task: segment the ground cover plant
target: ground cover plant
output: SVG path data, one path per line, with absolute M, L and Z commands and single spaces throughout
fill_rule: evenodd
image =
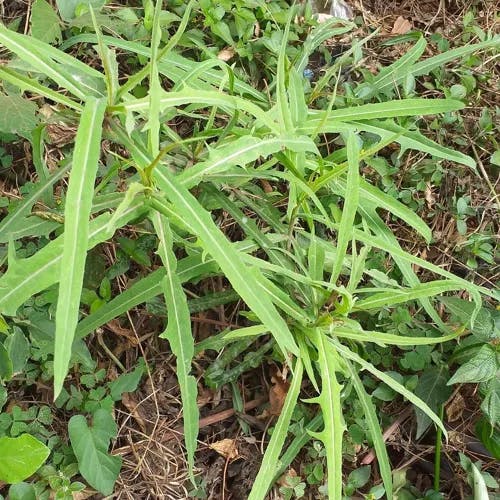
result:
M 208 497 L 206 478 L 197 472 L 196 454 L 201 429 L 200 398 L 229 387 L 242 434 L 253 434 L 243 414 L 247 395 L 238 381 L 267 362 L 275 366 L 261 462 L 244 496 L 265 499 L 276 482 L 283 498 L 301 497 L 306 487 L 290 466 L 306 449 L 306 485 L 335 500 L 364 491 L 367 498 L 419 498 L 402 470 L 393 470 L 382 429 L 390 422 L 380 403 L 405 399 L 415 407 L 416 440 L 429 433 L 435 449 L 434 481 L 425 498 L 440 498 L 441 445 L 451 437 L 443 421 L 443 404 L 452 396 L 454 384 L 479 383 L 482 417 L 477 423 L 477 435 L 491 457 L 498 457 L 498 293 L 493 280 L 482 284 L 414 254 L 403 242 L 395 225 L 405 228 L 410 239 L 425 247 L 433 241 L 432 223 L 416 214 L 413 196 L 395 182 L 398 164 L 411 152 L 426 156 L 410 174 L 422 177 L 409 184 L 417 191 L 447 163 L 487 178 L 494 199 L 494 187 L 480 159 L 469 157 L 447 139 L 446 126 L 459 122 L 468 90 L 474 88 L 470 74 L 451 84 L 435 75 L 448 63 L 467 60 L 473 74 L 475 56 L 496 57 L 500 40 L 494 33 L 473 31 L 474 40 L 422 59 L 429 43 L 420 32 L 407 34 L 404 54 L 372 73 L 364 68 L 363 54 L 374 33 L 359 37 L 355 22 L 333 18 L 318 24 L 310 4 L 290 5 L 284 2 L 143 2 L 142 7 L 34 1 L 27 35 L 20 32 L 18 23 L 0 26 L 0 42 L 6 62 L 1 67 L 3 117 L 0 128 L 7 144 L 25 138 L 31 152 L 33 177 L 23 184 L 17 200 L 7 200 L 0 226 L 2 273 L 0 277 L 0 404 L 7 406 L 0 416 L 0 480 L 9 484 L 8 498 L 70 498 L 89 487 L 103 495 L 112 495 L 123 461 L 119 453 L 110 454 L 110 444 L 119 432 L 114 415 L 146 377 L 152 380 L 153 363 L 142 350 L 140 362 L 129 364 L 128 351 L 151 337 L 168 340 L 182 409 L 181 433 L 187 462 L 186 487 L 192 496 Z M 494 235 L 484 230 L 462 243 L 468 267 L 494 263 Z M 233 306 L 230 327 L 207 335 L 195 335 L 192 314 Z M 460 463 L 480 496 L 497 485 L 492 476 L 464 454 Z M 46 406 L 17 404 L 12 391 L 32 385 L 55 401 L 52 410 Z M 148 305 L 152 335 L 138 326 L 130 336 L 117 320 L 131 317 L 140 304 Z M 459 233 L 467 236 L 470 202 L 465 195 L 456 199 L 455 223 Z M 348 459 L 360 445 L 373 447 L 377 460 L 348 468 Z M 12 167 L 9 146 L 0 150 L 2 170 Z M 128 339 L 110 349 L 106 330 Z M 53 429 L 54 414 L 65 415 L 67 430 Z M 218 281 L 219 289 L 200 294 L 207 281 Z M 218 451 L 229 461 L 237 455 L 220 446 Z M 427 124 L 442 134 L 428 137 Z M 19 468 L 11 466 L 14 455 L 21 456 Z M 491 119 L 489 139 L 496 146 Z M 334 52 L 325 42 L 343 46 Z

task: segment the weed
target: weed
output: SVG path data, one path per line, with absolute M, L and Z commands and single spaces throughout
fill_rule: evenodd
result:
M 497 298 L 496 292 L 458 276 L 403 249 L 390 223 L 391 217 L 410 227 L 413 238 L 429 244 L 433 233 L 427 223 L 399 199 L 411 201 L 392 184 L 393 166 L 376 155 L 387 147 L 418 151 L 438 162 L 453 162 L 475 169 L 473 158 L 426 138 L 422 116 L 445 115 L 436 125 L 440 138 L 447 138 L 447 125 L 457 121 L 465 96 L 475 86 L 467 75 L 435 99 L 414 98 L 415 81 L 441 69 L 450 61 L 499 47 L 499 39 L 485 32 L 478 43 L 464 45 L 420 61 L 428 43 L 421 36 L 398 61 L 359 81 L 337 79 L 346 65 L 359 60 L 363 42 L 358 41 L 315 81 L 303 76 L 309 59 L 323 41 L 350 32 L 356 25 L 334 19 L 320 25 L 306 14 L 300 25 L 297 7 L 284 9 L 282 3 L 240 2 L 188 2 L 165 12 L 162 1 L 144 3 L 144 15 L 127 34 L 146 33 L 150 46 L 107 34 L 107 23 L 98 22 L 100 1 L 91 7 L 59 8 L 62 18 L 74 24 L 72 33 L 58 49 L 46 42 L 58 42 L 57 16 L 38 17 L 50 5 L 39 0 L 30 36 L 0 26 L 0 43 L 16 57 L 0 69 L 2 82 L 20 93 L 0 96 L 6 113 L 17 125 L 16 134 L 31 134 L 43 120 L 29 94 L 55 106 L 78 124 L 76 136 L 65 151 L 71 159 L 50 172 L 40 159 L 37 183 L 0 224 L 8 246 L 8 267 L 0 278 L 0 312 L 9 318 L 0 349 L 2 383 L 23 372 L 32 351 L 43 367 L 44 377 L 53 377 L 56 405 L 85 413 L 72 416 L 68 424 L 71 447 L 84 480 L 105 496 L 112 493 L 122 460 L 108 451 L 118 429 L 110 411 L 123 392 L 135 390 L 145 369 L 144 364 L 108 383 L 81 339 L 136 306 L 162 294 L 168 321 L 160 337 L 167 339 L 174 356 L 183 409 L 183 429 L 190 479 L 196 488 L 195 457 L 199 429 L 198 386 L 191 365 L 199 351 L 190 330 L 193 301 L 188 301 L 185 286 L 208 275 L 220 276 L 248 309 L 240 314 L 247 326 L 207 339 L 203 348 L 225 351 L 203 375 L 208 386 L 216 387 L 233 381 L 268 357 L 291 376 L 249 499 L 262 499 L 312 435 L 326 458 L 325 469 L 314 466 L 306 472 L 306 483 L 321 485 L 330 499 L 342 499 L 368 484 L 373 470 L 368 465 L 354 469 L 343 483 L 343 445 L 368 437 L 376 452 L 382 486 L 368 495 L 392 497 L 407 486 L 406 477 L 393 477 L 375 402 L 404 397 L 418 408 L 419 433 L 433 423 L 447 435 L 436 408 L 442 403 L 448 384 L 480 381 L 488 396 L 498 365 L 498 343 L 484 330 L 482 298 Z M 482 344 L 448 381 L 435 346 L 478 331 Z M 283 450 L 305 378 L 316 394 L 306 402 L 320 407 L 320 418 L 310 421 L 307 438 L 298 436 Z M 54 198 L 53 186 L 70 171 L 67 186 L 58 185 L 61 210 L 56 206 L 42 232 L 31 208 L 43 196 Z M 205 45 L 204 32 L 196 27 L 202 12 L 204 25 L 216 38 L 217 51 L 228 45 L 245 61 L 240 68 L 232 67 Z M 112 268 L 86 264 L 96 246 L 115 241 L 121 250 Z M 453 311 L 451 293 L 466 293 L 467 315 L 446 323 L 435 307 L 439 299 Z M 14 484 L 25 479 L 45 462 L 50 450 L 31 436 L 39 459 L 14 477 L 0 470 L 0 479 Z M 71 482 L 73 470 L 61 469 L 44 480 L 63 497 L 82 485 Z M 415 374 L 432 363 L 445 389 L 431 392 Z M 135 265 L 143 271 L 128 289 L 117 293 L 112 280 Z M 257 20 L 262 30 L 263 59 L 257 65 L 249 51 Z M 392 192 L 386 193 L 360 174 L 365 163 L 379 173 Z M 44 236 L 43 244 L 18 256 L 15 242 L 31 236 Z M 465 230 L 470 214 L 465 196 L 457 198 L 457 228 Z M 398 365 L 409 374 L 394 373 L 390 350 L 377 351 L 377 346 L 396 346 L 404 350 Z M 286 479 L 283 494 L 300 498 L 304 483 L 299 477 Z M 66 51 L 80 43 L 86 56 L 99 57 L 102 71 Z M 423 323 L 433 325 L 410 331 L 414 318 L 403 314 L 402 304 L 418 310 Z M 396 329 L 386 329 L 372 320 L 377 314 L 386 322 L 388 310 L 399 316 Z M 235 235 L 226 234 L 216 220 L 226 213 L 238 227 Z M 123 59 L 116 50 L 125 51 L 135 60 L 130 71 L 123 72 Z M 204 56 L 200 62 L 179 55 L 179 46 Z M 355 399 L 361 420 L 350 423 L 349 402 Z M 40 24 L 45 22 L 53 28 L 50 40 L 40 40 Z M 103 140 L 114 159 L 101 167 Z M 103 342 L 102 348 L 119 369 L 125 368 Z M 384 274 L 374 261 L 384 259 L 392 272 Z M 256 74 L 266 77 L 266 90 L 256 84 Z M 211 304 L 227 304 L 228 296 L 218 295 Z M 137 234 L 124 237 L 126 226 Z M 238 366 L 233 360 L 246 352 Z

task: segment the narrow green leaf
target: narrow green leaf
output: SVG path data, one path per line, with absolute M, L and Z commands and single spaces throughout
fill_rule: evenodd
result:
M 205 248 L 217 262 L 223 272 L 234 288 L 251 309 L 270 330 L 284 354 L 287 358 L 289 352 L 298 355 L 298 348 L 284 320 L 278 313 L 268 296 L 261 294 L 262 289 L 258 285 L 261 275 L 258 269 L 245 265 L 240 254 L 215 224 L 210 214 L 203 209 L 195 197 L 186 189 L 177 183 L 173 177 L 166 171 L 155 170 L 155 176 L 158 187 L 163 191 L 173 205 L 173 209 L 191 230 L 200 240 Z M 158 210 L 165 210 L 163 202 L 157 198 L 153 198 L 152 206 Z
M 349 122 L 363 120 L 383 119 L 393 117 L 431 115 L 463 109 L 465 105 L 460 101 L 449 99 L 434 99 L 415 98 L 411 99 L 404 99 L 380 103 L 368 104 L 330 111 L 329 113 L 321 111 L 311 111 L 307 122 L 300 130 L 304 132 L 329 132 L 329 129 L 338 122 Z
M 457 58 L 465 56 L 469 54 L 476 53 L 484 49 L 492 47 L 500 47 L 500 36 L 497 35 L 492 38 L 476 44 L 471 44 L 449 50 L 420 62 L 414 65 L 411 69 L 411 74 L 416 77 L 417 76 L 428 75 L 430 71 L 439 67 L 443 67 L 443 65 Z
M 359 147 L 357 135 L 351 132 L 347 138 L 348 171 L 347 176 L 346 191 L 346 195 L 340 223 L 337 233 L 337 244 L 335 260 L 332 268 L 330 282 L 336 283 L 341 272 L 348 245 L 352 238 L 352 231 L 359 201 L 359 186 L 360 182 L 359 169 Z
M 158 252 L 162 260 L 166 273 L 161 283 L 167 307 L 168 319 L 167 328 L 161 336 L 168 339 L 173 353 L 176 357 L 176 371 L 181 393 L 183 412 L 183 419 L 184 437 L 186 446 L 190 478 L 194 483 L 194 455 L 196 450 L 199 425 L 199 413 L 197 405 L 197 386 L 196 379 L 190 374 L 192 361 L 194 354 L 194 341 L 191 330 L 191 321 L 186 296 L 182 288 L 181 282 L 177 273 L 177 261 L 173 252 L 173 239 L 168 220 L 157 211 L 153 217 L 153 223 L 160 242 Z
M 54 399 L 60 394 L 67 371 L 71 355 L 71 349 L 77 324 L 89 233 L 89 218 L 91 211 L 94 186 L 100 153 L 102 126 L 106 105 L 106 101 L 89 98 L 82 114 L 77 134 L 73 156 L 73 166 L 70 177 L 65 206 L 64 243 L 62 258 L 58 300 L 56 314 L 55 352 L 54 357 Z
M 28 91 L 45 97 L 57 103 L 60 103 L 72 109 L 79 111 L 83 109 L 81 105 L 63 94 L 55 91 L 41 84 L 35 79 L 22 74 L 6 66 L 0 67 L 0 80 L 6 81 L 19 88 L 21 92 Z
M 326 335 L 318 329 L 311 329 L 310 334 L 318 352 L 318 361 L 321 377 L 321 392 L 319 396 L 310 401 L 319 403 L 322 410 L 324 427 L 320 433 L 310 433 L 315 437 L 323 442 L 327 456 L 328 486 L 328 497 L 333 500 L 342 500 L 342 437 L 345 430 L 345 425 L 342 415 L 341 386 L 337 380 L 336 371 L 340 371 L 339 362 L 333 346 L 329 343 Z
M 408 224 L 412 228 L 420 233 L 424 237 L 426 242 L 429 243 L 432 237 L 432 231 L 427 225 L 417 214 L 402 203 L 385 193 L 375 186 L 372 185 L 362 178 L 360 178 L 359 195 L 361 205 L 368 202 L 393 214 Z M 341 196 L 346 197 L 346 193 L 350 194 L 343 177 L 339 177 L 330 183 L 330 187 L 334 192 L 338 191 Z
M 382 69 L 372 82 L 368 83 L 363 83 L 355 89 L 355 94 L 364 98 L 372 97 L 375 94 L 384 93 L 388 90 L 396 88 L 398 83 L 410 73 L 412 64 L 419 59 L 426 49 L 427 43 L 424 37 L 421 37 L 413 47 L 405 54 L 390 65 Z
M 30 298 L 41 291 L 58 282 L 60 275 L 61 263 L 64 243 L 62 235 L 46 245 L 32 256 L 25 259 L 9 258 L 9 265 L 7 270 L 0 278 L 0 311 L 6 315 L 15 316 L 18 307 Z M 108 223 L 111 217 L 109 213 L 103 214 L 94 219 L 90 223 L 88 240 L 84 246 L 87 250 L 106 240 L 110 239 L 116 229 L 123 226 L 131 220 L 144 214 L 147 210 L 143 199 L 137 199 L 116 223 L 115 227 L 108 229 Z
M 432 421 L 442 429 L 444 435 L 447 437 L 447 432 L 440 418 L 431 410 L 427 404 L 393 378 L 376 368 L 357 354 L 334 340 L 331 341 L 337 351 L 346 358 L 355 362 L 361 366 L 364 369 L 371 373 L 380 380 L 389 386 L 395 391 L 399 393 L 424 412 L 430 417 Z
M 332 327 L 328 330 L 332 335 L 357 341 L 364 343 L 369 342 L 377 343 L 381 345 L 413 346 L 418 345 L 431 345 L 444 342 L 455 339 L 460 335 L 460 332 L 453 333 L 448 335 L 437 337 L 409 337 L 376 331 L 356 330 L 340 326 Z
M 393 488 L 391 466 L 381 430 L 381 426 L 377 416 L 375 405 L 373 403 L 371 397 L 367 394 L 363 384 L 357 372 L 350 361 L 345 360 L 347 368 L 350 374 L 351 380 L 358 396 L 358 399 L 362 406 L 377 456 L 378 464 L 380 472 L 384 485 L 386 495 L 388 500 L 392 500 L 393 496 Z
M 33 39 L 28 36 L 13 32 L 0 24 L 0 43 L 13 52 L 20 58 L 28 63 L 32 66 L 39 72 L 50 78 L 62 88 L 64 88 L 80 99 L 85 100 L 86 95 L 76 80 L 64 69 L 50 58 L 49 52 L 43 50 L 45 46 L 51 46 L 41 41 Z M 58 50 L 53 48 L 51 50 Z
M 353 310 L 364 310 L 379 309 L 385 307 L 389 307 L 412 300 L 419 299 L 425 297 L 431 297 L 446 292 L 463 289 L 463 285 L 459 284 L 455 281 L 447 280 L 437 280 L 432 282 L 423 283 L 411 288 L 404 288 L 376 293 L 365 299 L 358 300 L 354 306 Z
M 247 500 L 264 500 L 268 491 L 272 485 L 277 471 L 280 467 L 279 457 L 285 441 L 289 428 L 292 414 L 296 406 L 302 381 L 303 372 L 303 368 L 301 360 L 297 359 L 291 384 L 286 397 L 281 413 L 275 426 L 269 443 L 266 449 L 260 468 Z
M 158 62 L 158 66 L 160 73 L 175 82 L 179 82 L 189 74 L 197 70 L 200 64 L 171 51 L 167 56 L 162 57 Z M 189 87 L 201 90 L 207 90 L 212 86 L 218 90 L 221 84 L 224 80 L 224 72 L 219 70 L 205 69 L 199 76 L 199 81 L 191 79 Z M 102 39 L 106 45 L 111 46 L 136 54 L 147 57 L 150 57 L 150 49 L 139 42 L 133 42 L 110 36 L 103 36 Z M 234 83 L 234 90 L 239 94 L 251 97 L 257 101 L 263 103 L 267 102 L 267 98 L 260 92 L 236 77 Z M 97 41 L 95 34 L 82 34 L 70 38 L 61 45 L 61 49 L 65 49 L 79 43 L 91 43 L 95 44 Z M 223 86 L 227 89 L 227 84 Z
M 219 91 L 215 91 L 199 90 L 186 87 L 180 91 L 174 92 L 170 92 L 162 91 L 162 96 L 160 100 L 160 110 L 162 112 L 169 108 L 187 104 L 198 104 L 205 107 L 212 106 L 218 106 L 224 109 L 233 111 L 237 110 L 246 112 L 258 119 L 264 125 L 268 127 L 271 132 L 278 134 L 279 132 L 276 122 L 258 106 L 248 100 L 234 96 L 227 95 Z M 149 98 L 144 98 L 140 99 L 135 99 L 118 106 L 112 107 L 111 110 L 121 112 L 125 111 L 130 112 L 149 112 Z
M 312 140 L 305 136 L 277 137 L 263 138 L 246 135 L 235 140 L 230 143 L 209 151 L 209 159 L 198 163 L 192 167 L 181 172 L 178 176 L 179 182 L 186 187 L 190 188 L 202 181 L 204 177 L 221 173 L 233 166 L 238 165 L 244 167 L 248 164 L 255 162 L 258 158 L 268 156 L 278 152 L 285 148 L 298 152 L 310 151 L 308 152 L 318 153 L 317 148 Z
M 7 242 L 9 239 L 11 231 L 23 220 L 25 215 L 29 212 L 36 201 L 48 190 L 65 175 L 71 165 L 69 164 L 64 167 L 62 167 L 55 172 L 47 179 L 38 183 L 37 188 L 30 192 L 29 196 L 19 205 L 16 208 L 16 210 L 4 217 L 0 223 L 0 242 Z

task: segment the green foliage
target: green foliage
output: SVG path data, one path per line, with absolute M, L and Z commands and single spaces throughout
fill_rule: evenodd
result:
M 62 35 L 60 27 L 60 21 L 57 14 L 46 0 L 35 0 L 31 9 L 31 32 L 34 37 L 42 41 L 49 43 L 56 43 L 62 41 Z
M 36 114 L 38 108 L 36 104 L 18 95 L 0 95 L 0 105 L 3 111 L 0 120 L 0 132 L 4 133 L 25 135 L 30 133 L 34 129 L 38 122 Z
M 443 123 L 456 121 L 474 84 L 471 71 L 455 83 L 432 79 L 445 98 L 423 99 L 415 94 L 416 83 L 453 60 L 498 47 L 499 38 L 483 34 L 479 43 L 454 48 L 420 61 L 428 42 L 419 37 L 403 57 L 374 75 L 362 72 L 361 81 L 343 79 L 341 69 L 361 60 L 362 41 L 334 63 L 317 82 L 304 78 L 304 70 L 324 40 L 348 33 L 355 25 L 331 21 L 322 25 L 284 2 L 200 1 L 173 4 L 163 11 L 163 2 L 145 2 L 142 19 L 129 8 L 100 10 L 106 2 L 56 2 L 70 38 L 56 49 L 61 33 L 57 16 L 45 0 L 35 0 L 30 37 L 0 26 L 0 42 L 14 57 L 0 72 L 4 84 L 37 96 L 42 103 L 57 103 L 57 117 L 77 124 L 76 139 L 64 148 L 67 158 L 50 175 L 38 153 L 38 180 L 18 205 L 8 203 L 9 215 L 0 223 L 1 241 L 8 244 L 8 267 L 0 277 L 0 312 L 11 317 L 0 338 L 0 380 L 2 384 L 31 369 L 45 381 L 53 377 L 57 407 L 91 414 L 71 416 L 68 432 L 80 475 L 102 494 L 111 496 L 122 460 L 108 452 L 118 429 L 110 411 L 124 392 L 135 391 L 146 367 L 142 364 L 108 383 L 81 338 L 144 302 L 167 318 L 164 334 L 174 355 L 182 402 L 185 444 L 192 481 L 198 432 L 197 383 L 190 370 L 194 355 L 204 349 L 224 350 L 203 376 L 211 388 L 233 382 L 269 357 L 291 369 L 291 383 L 249 498 L 263 499 L 277 477 L 312 436 L 324 450 L 327 475 L 322 465 L 307 471 L 307 484 L 320 484 L 336 500 L 370 484 L 371 467 L 361 467 L 351 472 L 343 485 L 343 456 L 355 440 L 370 439 L 377 453 L 382 486 L 368 495 L 393 497 L 406 489 L 406 477 L 391 477 L 391 466 L 380 429 L 377 405 L 403 396 L 417 408 L 418 438 L 433 422 L 446 433 L 437 413 L 454 383 L 480 382 L 485 412 L 493 429 L 498 419 L 498 350 L 494 311 L 482 306 L 482 297 L 497 298 L 497 293 L 406 252 L 393 230 L 395 221 L 413 230 L 412 237 L 429 244 L 433 231 L 412 206 L 412 192 L 399 191 L 393 178 L 407 149 L 429 155 L 418 176 L 417 191 L 430 179 L 439 180 L 442 160 L 474 169 L 476 162 L 439 135 Z M 248 309 L 239 313 L 246 327 L 194 344 L 190 313 L 232 301 L 240 300 Z M 31 137 L 40 154 L 45 136 L 34 130 L 43 118 L 31 100 L 9 93 L 0 97 L 9 119 L 0 120 L 0 131 Z M 322 415 L 303 426 L 283 453 L 305 373 Z M 228 286 L 226 292 L 188 301 L 185 286 L 215 275 Z M 82 485 L 70 481 L 75 471 L 65 471 L 59 482 L 57 468 L 43 471 L 40 481 L 68 497 Z M 449 380 L 443 356 L 451 351 L 445 343 L 469 333 L 455 357 L 462 364 Z M 473 211 L 465 194 L 455 202 L 457 230 L 465 236 Z M 471 256 L 491 262 L 491 242 L 468 239 Z M 109 269 L 99 254 L 99 243 L 117 243 L 117 259 Z M 50 221 L 33 219 L 32 207 L 40 200 L 49 200 Z M 284 496 L 301 496 L 304 482 L 290 477 L 283 489 Z M 101 59 L 102 72 L 74 57 L 80 51 Z M 231 66 L 215 56 L 227 45 L 240 58 Z M 115 278 L 132 272 L 135 282 L 118 294 Z M 3 417 L 11 434 L 17 434 L 18 409 Z M 103 34 L 121 15 L 123 38 Z M 117 48 L 130 70 L 126 79 L 120 79 Z M 234 232 L 224 230 L 220 214 L 228 214 L 235 224 Z M 436 312 L 437 296 L 451 314 L 448 320 Z M 364 163 L 374 169 L 382 182 L 364 175 Z M 437 130 L 438 141 L 429 140 L 424 123 Z M 18 486 L 12 495 L 32 495 L 29 486 Z M 381 155 L 392 144 L 399 150 L 392 158 Z M 469 295 L 470 301 L 444 295 L 460 291 Z M 177 120 L 190 124 L 188 133 L 172 125 Z M 256 22 L 264 34 L 254 42 Z M 59 182 L 69 170 L 69 185 Z M 24 238 L 38 238 L 30 247 Z
M 80 472 L 89 484 L 105 495 L 112 494 L 115 481 L 118 476 L 121 466 L 121 457 L 108 455 L 109 440 L 116 436 L 117 430 L 116 424 L 108 411 L 100 409 L 94 413 L 91 427 L 82 415 L 76 415 L 71 418 L 68 425 L 68 430 L 72 447 L 78 462 Z
M 9 483 L 17 483 L 22 481 L 32 475 L 46 460 L 50 452 L 49 448 L 29 434 L 23 434 L 15 438 L 5 437 L 0 437 L 0 480 Z

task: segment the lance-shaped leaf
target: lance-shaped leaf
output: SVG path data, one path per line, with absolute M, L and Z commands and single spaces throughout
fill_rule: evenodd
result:
M 58 303 L 56 313 L 56 322 L 54 368 L 54 378 L 55 398 L 62 389 L 71 355 L 71 350 L 78 318 L 81 292 L 83 281 L 89 231 L 89 219 L 91 211 L 94 186 L 100 153 L 102 126 L 106 104 L 105 100 L 89 98 L 84 109 L 77 134 L 73 156 L 73 166 L 70 177 L 65 206 L 64 241 L 61 268 Z
M 252 310 L 269 329 L 275 338 L 283 353 L 286 357 L 288 352 L 298 355 L 299 350 L 287 325 L 277 311 L 268 295 L 263 293 L 262 289 L 259 285 L 263 278 L 261 273 L 257 268 L 246 265 L 242 258 L 241 254 L 227 239 L 214 222 L 209 212 L 205 210 L 191 193 L 177 182 L 170 174 L 164 171 L 157 170 L 154 175 L 158 186 L 171 202 L 173 206 L 167 206 L 163 200 L 155 197 L 151 202 L 153 207 L 165 213 L 173 210 L 178 218 L 198 237 L 204 248 L 215 259 L 233 287 Z
M 186 296 L 182 288 L 181 281 L 177 272 L 177 261 L 173 251 L 173 238 L 167 218 L 156 212 L 153 217 L 154 226 L 160 242 L 158 251 L 166 271 L 161 283 L 167 308 L 168 319 L 167 328 L 161 336 L 168 339 L 173 353 L 176 357 L 177 377 L 180 387 L 183 410 L 183 419 L 184 435 L 190 476 L 194 482 L 194 455 L 196 450 L 199 425 L 199 413 L 197 405 L 197 385 L 195 377 L 190 375 L 192 359 L 194 355 L 194 341 L 191 330 L 190 314 Z

